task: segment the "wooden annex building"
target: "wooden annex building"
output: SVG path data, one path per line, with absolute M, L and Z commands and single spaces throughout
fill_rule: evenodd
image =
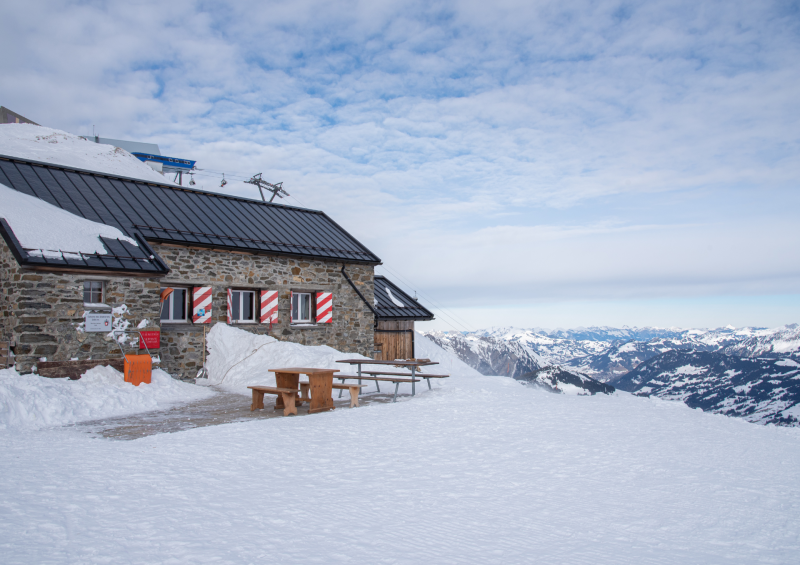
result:
M 414 347 L 414 321 L 429 321 L 434 319 L 433 314 L 384 276 L 376 275 L 374 279 L 375 314 L 376 318 L 375 341 L 376 359 L 389 360 L 415 358 Z

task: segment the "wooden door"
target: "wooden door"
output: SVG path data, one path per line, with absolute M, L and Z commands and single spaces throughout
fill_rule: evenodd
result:
M 414 321 L 379 321 L 374 335 L 375 349 L 380 351 L 380 359 L 384 360 L 409 359 L 414 357 L 413 336 Z

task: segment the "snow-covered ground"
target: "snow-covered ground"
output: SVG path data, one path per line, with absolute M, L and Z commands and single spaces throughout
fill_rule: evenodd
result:
M 0 370 L 0 429 L 31 429 L 62 425 L 99 418 L 132 414 L 158 409 L 177 403 L 203 399 L 213 395 L 214 391 L 178 381 L 160 369 L 154 369 L 150 384 L 142 384 L 137 387 L 125 382 L 122 373 L 109 366 L 98 366 L 86 372 L 80 380 L 52 379 L 32 374 L 20 375 L 13 369 Z
M 526 387 L 510 379 L 480 376 L 417 336 L 417 355 L 446 361 L 441 368 L 453 375 L 437 388 L 392 402 L 301 417 L 275 418 L 201 428 L 122 442 L 96 439 L 69 428 L 0 431 L 0 563 L 8 563 L 467 563 L 794 563 L 800 549 L 800 430 L 756 425 L 691 409 L 680 403 L 618 394 L 589 396 L 557 395 Z M 279 364 L 299 365 L 289 356 Z
M 70 133 L 46 127 L 29 124 L 1 124 L 0 129 L 0 154 L 115 175 L 170 185 L 174 184 L 167 178 L 154 170 L 123 149 L 104 144 L 97 144 Z

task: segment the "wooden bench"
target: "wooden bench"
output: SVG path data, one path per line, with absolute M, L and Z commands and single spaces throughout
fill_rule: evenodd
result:
M 390 382 L 395 383 L 395 390 L 393 400 L 394 403 L 396 400 L 399 388 L 399 384 L 404 383 L 415 383 L 420 381 L 420 379 L 391 377 L 363 376 L 364 374 L 362 371 L 362 376 L 355 375 L 336 375 L 336 377 L 344 383 L 346 379 L 353 379 L 373 381 L 376 382 L 377 392 L 380 392 L 379 382 Z M 339 398 L 343 392 L 340 390 Z M 340 388 L 335 385 L 334 388 Z
M 385 375 L 398 376 L 411 377 L 410 373 L 405 373 L 382 371 L 362 371 L 362 376 L 363 374 L 376 376 L 379 375 Z M 430 391 L 432 389 L 430 382 L 430 378 L 449 378 L 449 375 L 435 375 L 423 373 L 417 371 L 414 376 L 418 379 L 426 379 Z
M 360 389 L 367 386 L 366 385 L 341 383 L 341 384 L 334 383 L 332 386 L 333 389 L 339 389 L 340 391 L 339 398 L 343 390 L 349 390 L 351 402 L 350 407 L 359 407 L 359 397 Z M 310 383 L 306 382 L 300 382 L 301 396 L 300 401 L 310 401 L 309 393 Z
M 264 408 L 263 398 L 265 393 L 279 395 L 282 397 L 284 404 L 284 415 L 287 416 L 293 414 L 297 415 L 297 410 L 295 401 L 297 390 L 289 388 L 272 387 L 264 386 L 248 386 L 252 391 L 253 397 L 251 407 L 251 411 Z

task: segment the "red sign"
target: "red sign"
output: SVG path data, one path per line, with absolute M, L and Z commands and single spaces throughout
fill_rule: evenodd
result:
M 148 349 L 156 349 L 160 348 L 160 331 L 141 331 L 141 336 L 139 345 L 139 349 L 144 349 L 146 344 Z M 142 340 L 144 343 L 143 345 Z

